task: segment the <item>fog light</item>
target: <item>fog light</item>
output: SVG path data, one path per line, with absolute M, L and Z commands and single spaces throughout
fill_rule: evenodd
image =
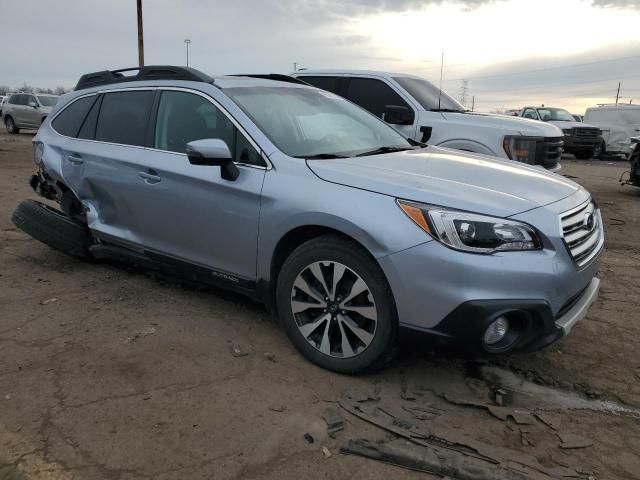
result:
M 499 342 L 504 338 L 508 331 L 509 323 L 506 317 L 500 315 L 496 320 L 492 322 L 486 330 L 484 334 L 484 340 L 485 344 L 490 345 L 494 345 Z

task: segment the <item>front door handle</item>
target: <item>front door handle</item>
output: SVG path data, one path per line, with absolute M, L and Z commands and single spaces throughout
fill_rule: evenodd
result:
M 67 156 L 67 158 L 72 165 L 81 165 L 85 162 L 84 161 L 80 156 L 73 154 L 71 154 Z
M 149 170 L 147 171 L 143 171 L 138 173 L 139 177 L 143 179 L 144 179 L 147 184 L 155 184 L 160 182 L 161 181 L 161 177 L 153 170 Z

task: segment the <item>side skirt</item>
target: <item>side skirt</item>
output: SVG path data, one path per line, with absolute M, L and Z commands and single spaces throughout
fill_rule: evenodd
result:
M 229 273 L 204 267 L 146 250 L 137 251 L 111 243 L 99 243 L 88 248 L 90 252 L 97 260 L 109 260 L 137 265 L 143 268 L 161 272 L 178 277 L 191 282 L 231 290 L 261 301 L 262 299 L 258 292 L 255 281 L 238 277 Z

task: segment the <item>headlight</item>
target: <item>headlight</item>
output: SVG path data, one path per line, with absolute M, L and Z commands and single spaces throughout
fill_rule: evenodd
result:
M 562 129 L 563 134 L 566 136 L 570 136 L 572 134 L 572 130 L 570 129 Z
M 505 136 L 503 143 L 503 147 L 508 157 L 513 160 L 529 164 L 535 164 L 536 154 L 536 143 L 539 138 L 533 137 Z
M 398 205 L 420 228 L 440 242 L 451 248 L 467 252 L 487 254 L 502 251 L 538 250 L 542 248 L 542 243 L 539 236 L 533 227 L 520 222 L 499 218 L 469 213 L 402 200 L 398 200 Z

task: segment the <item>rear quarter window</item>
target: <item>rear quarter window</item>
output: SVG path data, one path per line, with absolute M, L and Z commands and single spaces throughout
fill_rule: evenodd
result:
M 76 137 L 83 122 L 97 96 L 93 95 L 88 97 L 84 97 L 74 101 L 61 112 L 52 122 L 52 127 L 60 134 L 71 137 Z

